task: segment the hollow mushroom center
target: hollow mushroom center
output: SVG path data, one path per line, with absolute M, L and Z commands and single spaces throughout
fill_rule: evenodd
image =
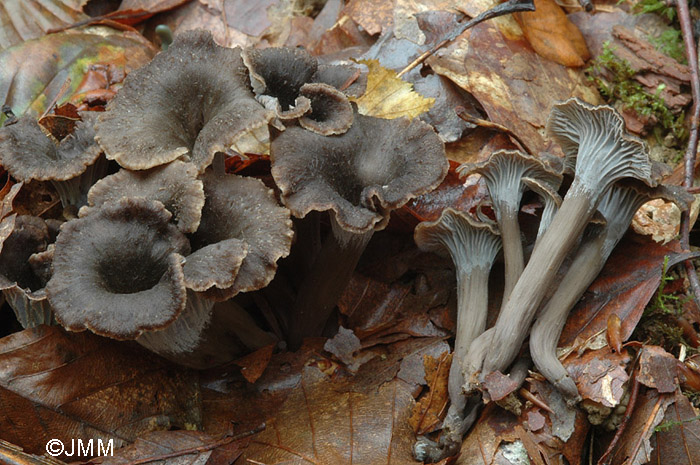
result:
M 98 256 L 95 271 L 101 285 L 106 291 L 112 294 L 132 294 L 148 290 L 156 286 L 167 271 L 169 266 L 168 256 L 172 251 L 158 246 L 151 248 L 144 244 L 152 245 L 152 239 L 142 241 L 142 243 L 135 243 L 128 247 L 120 248 L 117 253 L 111 253 L 103 252 Z

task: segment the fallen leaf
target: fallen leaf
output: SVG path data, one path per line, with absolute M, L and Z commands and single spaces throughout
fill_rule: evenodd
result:
M 635 232 L 641 235 L 651 236 L 652 240 L 664 244 L 668 243 L 678 235 L 680 227 L 681 212 L 676 204 L 671 202 L 666 202 L 661 199 L 655 199 L 643 205 L 635 214 L 632 223 L 632 227 Z
M 255 383 L 262 375 L 269 363 L 272 356 L 275 344 L 270 344 L 255 351 L 233 362 L 235 364 L 241 367 L 241 373 L 249 383 Z
M 520 25 L 526 38 L 535 51 L 540 55 L 564 66 L 573 67 L 582 67 L 590 57 L 586 43 L 580 31 L 567 17 L 563 9 L 553 0 L 534 0 L 535 11 L 515 13 L 514 16 Z
M 674 403 L 667 409 L 663 419 L 656 429 L 651 441 L 652 451 L 650 464 L 666 463 L 677 465 L 691 465 L 700 463 L 700 425 L 698 409 L 694 408 L 686 396 L 676 392 L 674 399 Z
M 275 416 L 267 422 L 267 428 L 253 439 L 237 463 L 242 465 L 251 463 L 320 464 L 407 464 L 412 462 L 412 447 L 414 438 L 407 420 L 414 402 L 407 385 L 401 381 L 393 381 L 377 387 L 372 395 L 353 392 L 338 393 L 334 388 L 334 383 L 317 369 L 308 366 L 303 372 L 300 384 L 291 394 Z
M 662 348 L 657 346 L 644 346 L 639 356 L 639 372 L 636 379 L 642 384 L 650 388 L 654 388 L 661 393 L 673 393 L 677 388 L 678 384 L 677 359 Z
M 620 402 L 625 392 L 623 388 L 629 377 L 625 369 L 630 359 L 626 353 L 613 353 L 610 348 L 606 347 L 598 350 L 586 352 L 582 357 L 569 357 L 564 364 L 572 378 L 576 383 L 582 398 L 592 401 L 605 407 L 616 407 Z
M 554 103 L 575 96 L 594 104 L 600 102 L 597 94 L 589 85 L 582 71 L 567 68 L 537 55 L 530 47 L 517 24 L 504 17 L 482 23 L 464 33 L 448 46 L 426 60 L 435 72 L 448 78 L 476 98 L 485 110 L 489 120 L 508 128 L 527 144 L 535 153 L 545 151 L 555 153 L 559 150 L 543 137 L 543 127 Z
M 413 90 L 413 86 L 399 78 L 395 71 L 382 67 L 377 60 L 360 60 L 356 62 L 366 65 L 369 69 L 365 94 L 358 98 L 350 98 L 357 104 L 359 113 L 370 116 L 388 119 L 404 117 L 413 118 L 429 110 L 436 99 L 430 98 L 425 98 Z
M 123 33 L 105 28 L 91 28 L 83 30 L 59 33 L 28 41 L 0 53 L 0 100 L 11 107 L 16 116 L 20 116 L 24 114 L 41 115 L 49 104 L 58 96 L 65 82 L 69 83 L 67 90 L 57 102 L 59 106 L 68 101 L 80 84 L 90 65 L 100 63 L 108 63 L 123 62 L 124 74 L 150 61 L 155 52 L 153 46 L 142 37 L 133 33 Z M 0 124 L 5 119 L 4 115 L 0 115 Z
M 120 11 L 129 10 L 140 10 L 154 14 L 173 9 L 185 3 L 190 0 L 123 0 L 120 4 L 119 9 Z
M 115 448 L 135 440 L 139 435 L 157 428 L 179 427 L 185 429 L 196 428 L 201 422 L 198 383 L 192 372 L 174 367 L 137 346 L 101 338 L 90 333 L 68 333 L 57 327 L 40 326 L 34 329 L 28 329 L 0 339 L 0 404 L 3 415 L 0 425 L 0 436 L 22 447 L 29 453 L 43 453 L 48 439 L 58 439 L 68 444 L 73 439 L 113 439 Z
M 416 434 L 420 435 L 432 432 L 439 428 L 446 413 L 449 400 L 448 385 L 449 372 L 452 359 L 452 355 L 448 352 L 444 352 L 437 358 L 427 355 L 424 356 L 425 371 L 425 381 L 428 386 L 428 391 L 424 393 L 420 400 L 415 406 L 412 414 L 408 421 Z
M 28 40 L 44 36 L 49 30 L 58 29 L 89 18 L 82 12 L 82 8 L 89 0 L 4 0 L 0 9 L 0 51 Z
M 642 465 L 648 463 L 651 459 L 651 449 L 650 439 L 654 433 L 654 428 L 661 423 L 668 406 L 674 401 L 674 396 L 669 394 L 660 394 L 654 390 L 650 389 L 639 395 L 631 418 L 624 431 L 615 450 L 610 458 L 611 465 Z M 663 462 L 672 464 L 676 462 Z
M 382 0 L 350 0 L 345 7 L 342 13 L 348 16 L 371 35 L 373 35 L 390 30 L 393 24 L 393 2 Z
M 212 465 L 233 463 L 240 455 L 251 439 L 249 438 L 233 442 L 233 438 L 223 438 L 218 440 L 204 433 L 192 431 L 157 431 L 146 434 L 139 438 L 131 445 L 117 450 L 113 455 L 109 455 L 93 460 L 94 464 L 107 465 L 127 465 L 135 461 L 149 460 L 166 465 Z
M 482 383 L 482 387 L 484 391 L 485 400 L 498 401 L 502 400 L 510 394 L 516 391 L 519 387 L 519 383 L 515 380 L 511 379 L 509 375 L 505 375 L 497 370 L 487 375 Z

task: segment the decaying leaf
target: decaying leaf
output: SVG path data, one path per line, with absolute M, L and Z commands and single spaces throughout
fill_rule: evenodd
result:
M 625 353 L 614 353 L 606 347 L 602 349 L 587 352 L 582 356 L 569 358 L 564 363 L 572 378 L 576 383 L 581 397 L 606 407 L 616 407 L 620 402 L 625 392 L 624 387 L 629 377 L 625 369 L 630 359 L 629 355 Z
M 58 102 L 59 106 L 68 101 L 82 82 L 91 65 L 102 63 L 107 64 L 121 63 L 125 74 L 148 62 L 155 53 L 155 48 L 141 36 L 134 33 L 125 33 L 102 27 L 95 27 L 88 29 L 58 33 L 25 42 L 0 53 L 0 100 L 10 107 L 15 115 L 31 114 L 37 116 L 43 114 L 49 104 L 60 95 Z M 0 115 L 0 123 L 5 120 L 5 115 Z
M 273 343 L 262 348 L 235 361 L 235 364 L 241 367 L 241 373 L 250 383 L 254 383 L 260 378 L 267 367 L 272 356 L 275 345 Z
M 651 442 L 653 449 L 650 464 L 667 463 L 677 465 L 692 465 L 700 462 L 700 412 L 690 402 L 686 396 L 676 392 L 674 399 L 674 403 L 668 407 L 662 421 L 655 429 Z
M 636 213 L 632 222 L 632 227 L 638 234 L 650 236 L 654 241 L 662 244 L 666 244 L 677 236 L 679 231 L 680 225 L 681 213 L 678 207 L 672 202 L 666 202 L 661 199 L 655 199 L 643 205 Z
M 409 422 L 416 434 L 421 435 L 434 431 L 441 423 L 447 410 L 447 406 L 449 401 L 448 386 L 447 386 L 452 355 L 447 352 L 443 352 L 437 359 L 428 355 L 424 356 L 426 382 L 428 386 L 428 390 L 416 405 Z
M 407 420 L 414 402 L 407 385 L 401 381 L 393 381 L 378 387 L 372 395 L 353 392 L 338 393 L 330 380 L 316 368 L 308 367 L 303 371 L 300 383 L 288 398 L 275 417 L 268 420 L 266 430 L 255 437 L 236 464 L 263 463 L 279 463 L 305 465 L 310 463 L 327 464 L 408 464 L 413 460 L 411 452 L 413 435 Z
M 644 346 L 639 356 L 639 373 L 636 378 L 641 384 L 655 389 L 661 393 L 672 393 L 677 389 L 678 383 L 677 359 L 662 348 L 657 346 Z
M 359 60 L 358 63 L 366 65 L 369 69 L 366 91 L 361 97 L 350 99 L 357 103 L 358 111 L 362 114 L 387 119 L 406 117 L 413 118 L 429 110 L 436 99 L 425 98 L 413 90 L 413 86 L 399 78 L 395 71 L 382 67 L 377 60 Z
M 590 57 L 586 43 L 580 31 L 567 17 L 562 8 L 553 0 L 534 0 L 535 11 L 529 12 L 515 13 L 514 15 L 521 27 L 526 38 L 535 51 L 540 55 L 562 65 L 570 67 L 582 67 Z
M 25 452 L 37 454 L 44 452 L 47 441 L 54 438 L 70 443 L 71 438 L 113 440 L 115 447 L 127 444 L 149 430 L 173 427 L 191 429 L 200 426 L 199 388 L 195 378 L 187 371 L 175 368 L 137 346 L 122 344 L 87 333 L 66 333 L 62 328 L 41 326 L 10 335 L 0 340 L 0 405 L 3 416 L 0 425 L 0 437 L 24 448 Z

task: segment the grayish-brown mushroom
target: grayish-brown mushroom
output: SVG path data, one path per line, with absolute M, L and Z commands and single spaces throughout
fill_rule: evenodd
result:
M 353 123 L 353 109 L 349 101 L 345 95 L 330 85 L 319 83 L 310 83 L 304 85 L 299 92 L 310 101 L 311 111 L 303 116 L 299 119 L 299 124 L 304 128 L 325 136 L 341 134 L 347 131 Z
M 500 233 L 489 224 L 475 222 L 467 214 L 448 208 L 443 211 L 439 219 L 433 222 L 422 222 L 415 228 L 414 240 L 420 249 L 450 256 L 456 268 L 458 301 L 457 308 L 457 324 L 454 349 L 448 382 L 448 388 L 451 404 L 443 427 L 452 430 L 460 430 L 468 399 L 462 390 L 465 381 L 462 363 L 465 359 L 471 343 L 486 329 L 488 310 L 488 280 L 491 267 L 501 247 Z
M 79 207 L 84 204 L 89 187 L 106 172 L 106 163 L 100 160 L 101 151 L 94 139 L 94 123 L 97 116 L 94 112 L 81 112 L 82 121 L 77 123 L 73 133 L 58 141 L 44 131 L 33 117 L 22 117 L 15 123 L 0 128 L 0 164 L 16 179 L 23 182 L 34 180 L 41 181 L 50 181 L 57 191 L 64 207 L 71 206 Z
M 385 120 L 356 114 L 352 127 L 343 135 L 325 137 L 298 127 L 287 128 L 271 144 L 272 174 L 282 193 L 282 199 L 296 217 L 302 218 L 313 211 L 329 211 L 332 229 L 301 286 L 292 312 L 289 337 L 292 347 L 298 347 L 302 337 L 319 334 L 347 283 L 359 259 L 374 231 L 383 229 L 388 222 L 391 210 L 400 207 L 414 197 L 430 191 L 439 184 L 446 175 L 448 166 L 442 143 L 431 127 L 419 121 L 403 119 Z
M 0 252 L 0 289 L 15 313 L 21 325 L 25 328 L 35 327 L 41 324 L 52 324 L 52 315 L 50 306 L 46 299 L 45 284 L 46 286 L 45 273 L 41 273 L 42 264 L 51 259 L 48 255 L 38 256 L 46 251 L 50 241 L 49 231 L 44 221 L 39 217 L 21 215 L 16 217 L 12 233 L 5 239 Z
M 201 217 L 201 212 L 205 201 L 202 181 L 197 179 L 198 173 L 194 165 L 177 160 L 165 165 L 153 168 L 149 170 L 137 171 L 122 170 L 99 181 L 91 188 L 88 194 L 88 200 L 90 207 L 100 206 L 105 203 L 118 200 L 123 197 L 142 198 L 160 201 L 173 216 L 173 220 L 181 231 L 189 234 L 197 230 Z M 84 206 L 80 216 L 85 216 L 90 210 Z
M 97 140 L 103 148 L 108 158 L 116 160 L 123 167 L 134 170 L 148 169 L 181 158 L 192 162 L 201 173 L 212 161 L 217 152 L 223 152 L 246 134 L 268 123 L 274 115 L 256 101 L 249 87 L 249 80 L 238 49 L 231 49 L 218 46 L 207 31 L 197 30 L 179 34 L 167 51 L 160 53 L 147 65 L 131 73 L 96 125 Z
M 189 287 L 205 293 L 208 297 L 219 301 L 228 299 L 241 292 L 249 292 L 266 286 L 274 277 L 279 259 L 288 255 L 291 245 L 293 234 L 289 210 L 278 204 L 273 192 L 258 179 L 231 175 L 221 175 L 210 169 L 202 176 L 206 199 L 199 228 L 191 237 L 193 251 L 185 265 L 185 278 Z
M 532 320 L 565 257 L 578 241 L 585 227 L 593 215 L 602 196 L 611 185 L 624 178 L 636 178 L 653 187 L 656 182 L 652 177 L 652 169 L 646 149 L 642 141 L 626 132 L 623 119 L 613 108 L 606 106 L 593 107 L 576 99 L 571 99 L 554 107 L 550 116 L 547 127 L 549 133 L 562 147 L 567 157 L 576 157 L 575 178 L 550 226 L 538 242 L 526 267 L 507 301 L 502 308 L 495 326 L 491 346 L 495 349 L 486 353 L 481 370 L 483 375 L 497 370 L 504 371 L 515 358 L 522 343 L 527 335 Z
M 185 307 L 186 295 L 182 269 L 183 258 L 189 251 L 188 239 L 170 221 L 171 215 L 160 202 L 136 198 L 124 198 L 115 202 L 107 203 L 86 216 L 64 223 L 56 240 L 53 264 L 54 273 L 46 287 L 49 300 L 54 310 L 56 319 L 66 328 L 73 331 L 90 330 L 98 334 L 118 339 L 133 339 L 145 331 L 161 329 L 172 323 Z
M 584 237 L 567 272 L 559 283 L 557 289 L 539 314 L 530 334 L 530 351 L 534 362 L 539 371 L 563 394 L 569 403 L 576 403 L 580 399 L 577 387 L 566 370 L 556 356 L 556 346 L 569 312 L 603 268 L 604 264 L 626 231 L 636 211 L 649 200 L 660 198 L 677 203 L 681 209 L 686 209 L 691 198 L 680 187 L 662 186 L 652 188 L 634 179 L 617 183 L 610 187 L 599 203 L 598 208 L 606 220 L 605 226 L 591 225 Z
M 524 177 L 536 179 L 554 191 L 558 188 L 562 179 L 559 174 L 551 170 L 542 162 L 536 158 L 519 151 L 511 150 L 501 150 L 492 154 L 487 161 L 477 164 L 463 164 L 458 169 L 458 173 L 462 176 L 478 173 L 485 179 L 502 236 L 506 274 L 505 278 L 504 301 L 509 296 L 524 268 L 524 257 L 518 217 L 522 196 L 527 186 L 523 181 Z
M 544 206 L 541 216 L 540 222 L 538 227 L 537 238 L 541 237 L 550 225 L 553 218 L 561 204 L 562 200 L 558 193 L 549 185 L 537 179 L 524 177 L 522 181 L 529 189 L 537 194 L 543 202 Z

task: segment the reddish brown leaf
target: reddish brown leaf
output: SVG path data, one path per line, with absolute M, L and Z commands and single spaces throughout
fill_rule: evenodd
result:
M 24 453 L 21 448 L 10 443 L 0 439 L 0 463 L 12 465 L 65 465 L 65 462 L 63 462 L 50 456 L 41 456 Z
M 608 317 L 606 335 L 608 344 L 612 350 L 618 353 L 622 352 L 621 322 L 620 316 L 613 314 Z
M 98 337 L 88 333 L 67 333 L 57 327 L 41 327 L 31 330 L 26 330 L 0 339 L 0 436 L 22 447 L 29 453 L 42 453 L 49 439 L 59 439 L 67 443 L 72 439 L 113 439 L 116 447 L 134 440 L 141 434 L 158 427 L 175 427 L 184 428 L 197 426 L 201 421 L 198 399 L 199 391 L 196 379 L 191 372 L 174 368 L 139 347 Z
M 45 116 L 38 121 L 40 125 L 44 127 L 50 134 L 58 140 L 61 140 L 73 132 L 76 124 L 80 119 L 77 109 L 72 103 L 66 103 L 65 104 L 55 109 L 52 113 Z
M 534 0 L 535 11 L 531 12 L 515 13 L 514 16 L 522 27 L 525 37 L 536 52 L 540 55 L 564 66 L 575 67 L 582 67 L 591 56 L 581 33 L 575 25 L 570 22 L 562 8 L 552 0 Z
M 582 397 L 607 407 L 614 407 L 618 405 L 624 394 L 623 386 L 629 378 L 625 369 L 630 357 L 625 353 L 613 353 L 608 346 L 598 350 L 588 351 L 581 357 L 569 357 L 564 363 L 577 386 Z
M 485 391 L 485 398 L 494 401 L 500 401 L 518 389 L 519 383 L 508 376 L 503 374 L 499 370 L 488 374 L 481 385 Z
M 639 364 L 639 372 L 636 379 L 642 384 L 648 387 L 654 388 L 661 393 L 670 393 L 675 391 L 678 384 L 677 359 L 662 348 L 657 346 L 644 346 L 640 353 Z
M 516 134 L 535 152 L 556 150 L 544 139 L 541 131 L 554 103 L 576 95 L 592 103 L 597 103 L 599 99 L 589 88 L 582 72 L 565 68 L 536 54 L 523 37 L 514 33 L 514 28 L 506 26 L 499 27 L 505 20 L 483 22 L 463 34 L 446 48 L 426 61 L 436 73 L 447 77 L 476 98 L 483 107 L 490 120 L 508 128 Z M 469 6 L 473 11 L 479 7 L 477 2 Z
M 242 375 L 251 383 L 255 383 L 260 378 L 267 367 L 272 356 L 275 345 L 273 343 L 262 348 L 235 361 L 234 364 L 240 366 Z
M 414 402 L 407 385 L 401 381 L 395 381 L 376 387 L 373 394 L 363 394 L 355 392 L 338 393 L 334 388 L 334 383 L 316 369 L 308 367 L 304 370 L 300 384 L 292 393 L 276 415 L 268 421 L 266 430 L 255 437 L 236 463 L 241 465 L 250 463 L 321 464 L 407 464 L 412 462 L 412 448 L 414 437 L 408 423 L 408 418 Z
M 419 435 L 425 434 L 433 431 L 439 427 L 447 410 L 447 405 L 449 401 L 448 384 L 448 380 L 452 356 L 449 352 L 444 352 L 437 359 L 433 357 L 426 355 L 424 359 L 425 367 L 425 380 L 428 385 L 428 390 L 414 407 L 412 417 L 408 420 L 414 432 Z
M 651 458 L 651 450 L 650 439 L 654 432 L 654 428 L 661 423 L 667 408 L 674 400 L 674 396 L 669 394 L 659 394 L 656 390 L 649 389 L 638 397 L 636 405 L 631 418 L 618 444 L 609 461 L 612 465 L 640 465 L 648 463 Z M 675 462 L 662 462 L 671 464 Z
M 666 463 L 676 465 L 692 465 L 700 463 L 700 422 L 698 418 L 698 410 L 693 407 L 688 398 L 677 392 L 673 404 L 668 408 L 662 421 L 652 439 L 651 445 L 654 449 L 651 458 L 650 464 L 659 464 Z
M 343 13 L 348 16 L 371 35 L 377 34 L 383 31 L 390 30 L 393 24 L 393 2 L 382 0 L 350 0 L 343 11 Z
M 680 247 L 677 241 L 662 245 L 638 236 L 627 236 L 615 250 L 598 277 L 589 288 L 570 314 L 559 342 L 559 347 L 565 347 L 569 350 L 578 350 L 584 347 L 607 328 L 608 319 L 613 313 L 621 319 L 621 340 L 627 340 L 637 325 L 644 309 L 659 285 L 665 256 L 669 256 L 668 267 L 673 266 L 688 256 L 679 253 Z

